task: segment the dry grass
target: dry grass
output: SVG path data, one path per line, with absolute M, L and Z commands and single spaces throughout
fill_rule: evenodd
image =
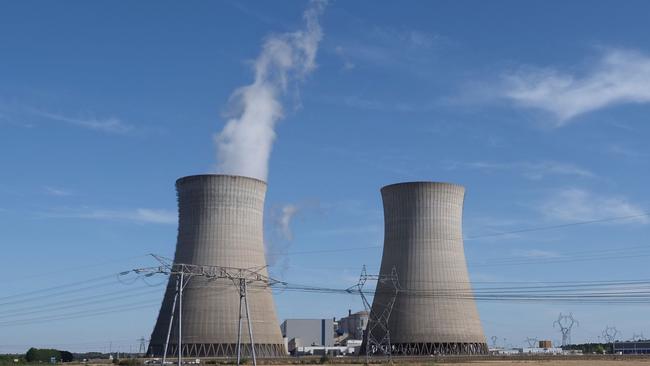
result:
M 536 365 L 545 366 L 623 366 L 641 365 L 650 366 L 650 359 L 631 359 L 609 360 L 603 360 L 587 359 L 585 360 L 526 360 L 511 360 L 483 361 L 456 363 L 452 364 L 455 366 L 532 366 Z

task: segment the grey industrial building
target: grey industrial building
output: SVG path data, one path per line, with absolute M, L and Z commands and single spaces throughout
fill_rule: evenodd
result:
M 349 311 L 348 316 L 338 319 L 338 325 L 337 332 L 339 335 L 343 335 L 347 334 L 347 339 L 356 339 L 361 340 L 363 337 L 363 333 L 367 326 L 368 322 L 368 311 L 361 311 L 353 313 Z
M 433 182 L 411 182 L 385 186 L 381 190 L 384 207 L 385 233 L 380 275 L 389 277 L 394 267 L 398 276 L 400 290 L 395 298 L 390 282 L 378 282 L 371 309 L 369 329 L 373 329 L 371 336 L 378 338 L 384 337 L 381 328 L 372 326 L 394 298 L 394 305 L 387 325 L 393 354 L 416 355 L 449 354 L 486 354 L 488 350 L 469 280 L 464 252 L 462 234 L 462 216 L 465 188 L 459 185 Z
M 174 260 L 175 263 L 258 269 L 260 274 L 267 276 L 263 237 L 263 212 L 267 184 L 260 180 L 240 176 L 218 175 L 198 175 L 181 178 L 176 183 L 179 212 L 178 238 Z M 236 355 L 239 309 L 239 290 L 230 279 L 208 279 L 204 277 L 194 277 L 184 290 L 182 320 L 182 355 L 190 357 L 219 357 Z M 286 352 L 278 323 L 271 291 L 267 286 L 249 286 L 248 297 L 257 357 L 271 357 L 284 356 Z M 156 323 L 151 338 L 148 355 L 158 357 L 162 355 L 170 321 L 176 281 L 170 278 Z M 171 356 L 178 354 L 177 331 L 177 322 L 174 321 L 167 354 Z M 248 331 L 242 333 L 243 355 L 248 357 L 251 353 Z
M 288 347 L 291 353 L 292 348 L 304 346 L 323 346 L 330 347 L 334 345 L 334 326 L 333 319 L 287 319 L 282 323 L 280 327 L 282 334 L 293 347 Z
M 629 354 L 650 354 L 650 341 L 646 340 L 642 341 L 634 341 L 618 342 L 614 342 L 612 348 L 613 346 L 614 353 Z

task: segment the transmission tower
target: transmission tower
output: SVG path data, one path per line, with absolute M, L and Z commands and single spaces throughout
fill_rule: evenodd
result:
M 553 324 L 553 328 L 557 325 L 560 329 L 562 334 L 562 347 L 566 346 L 571 344 L 571 330 L 574 325 L 579 325 L 578 321 L 574 319 L 572 313 L 567 314 L 569 315 L 564 315 L 560 313 L 557 320 Z
M 497 343 L 498 337 L 496 335 L 492 335 L 494 336 L 491 336 L 492 346 L 493 348 L 497 348 Z
M 612 350 L 611 348 L 612 355 L 614 353 L 615 349 L 616 336 L 621 333 L 614 327 L 606 326 L 602 333 L 602 337 L 604 338 L 607 343 L 611 343 Z
M 530 348 L 536 348 L 538 345 L 538 338 L 535 338 L 527 337 L 525 340 L 529 347 Z
M 399 289 L 399 284 L 397 272 L 395 267 L 393 267 L 390 275 L 369 275 L 364 264 L 357 284 L 345 290 L 350 293 L 357 291 L 360 295 L 365 309 L 368 313 L 369 319 L 365 334 L 365 345 L 366 365 L 370 356 L 377 353 L 381 353 L 388 357 L 390 362 L 392 363 L 390 332 L 388 324 Z M 377 281 L 376 288 L 380 288 L 380 284 L 392 286 L 381 286 L 384 288 L 390 288 L 390 296 L 386 304 L 383 304 L 383 309 L 372 312 L 371 305 L 368 300 L 363 289 L 365 285 L 368 281 Z M 378 330 L 381 334 L 376 334 Z
M 640 341 L 644 339 L 643 333 L 634 333 L 632 337 L 632 340 L 636 342 Z
M 607 343 L 614 343 L 616 339 L 616 336 L 621 333 L 614 327 L 606 326 L 602 333 L 603 338 L 605 339 Z
M 139 348 L 138 352 L 141 356 L 145 354 L 146 352 L 146 340 L 144 336 L 142 336 L 139 340 Z
M 160 264 L 160 266 L 140 268 L 120 273 L 120 275 L 125 275 L 131 272 L 146 277 L 150 277 L 156 274 L 162 274 L 176 277 L 176 288 L 171 311 L 171 316 L 163 354 L 162 365 L 165 365 L 166 357 L 176 309 L 178 304 L 177 324 L 178 328 L 178 355 L 177 366 L 182 366 L 182 310 L 183 290 L 193 277 L 204 277 L 210 280 L 219 279 L 230 279 L 239 290 L 240 304 L 240 310 L 238 323 L 237 366 L 241 363 L 241 334 L 244 311 L 246 316 L 254 366 L 257 366 L 255 348 L 252 329 L 252 323 L 247 298 L 247 288 L 249 284 L 254 283 L 266 287 L 284 283 L 261 274 L 260 271 L 266 267 L 250 269 L 216 266 L 175 263 L 168 259 L 157 255 L 151 254 Z

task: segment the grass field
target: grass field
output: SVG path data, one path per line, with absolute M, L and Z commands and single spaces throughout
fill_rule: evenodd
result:
M 452 357 L 408 359 L 396 357 L 393 366 L 429 366 L 442 365 L 465 366 L 585 366 L 630 366 L 635 365 L 650 366 L 650 356 L 600 356 L 591 355 L 587 356 L 558 356 L 536 357 L 501 357 L 497 358 L 481 357 Z M 307 358 L 289 359 L 258 359 L 258 365 L 283 366 L 314 365 L 321 364 L 316 356 Z M 357 366 L 364 365 L 364 358 L 345 359 L 339 358 L 332 358 L 324 365 L 347 366 Z M 114 366 L 107 360 L 93 360 L 87 363 L 74 362 L 57 365 L 76 366 Z M 199 365 L 214 366 L 234 365 L 234 360 L 203 360 Z M 371 366 L 391 365 L 383 360 L 375 359 L 371 361 Z M 48 364 L 36 364 L 20 363 L 19 366 L 43 366 Z M 144 359 L 140 359 L 136 363 L 143 366 Z M 246 365 L 251 366 L 252 362 L 246 359 Z M 1 365 L 10 366 L 8 362 Z M 168 366 L 175 366 L 174 364 Z
M 593 359 L 579 360 L 554 360 L 508 360 L 486 361 L 467 362 L 455 363 L 449 363 L 449 365 L 462 366 L 531 366 L 535 365 L 552 366 L 617 366 L 640 365 L 645 365 L 650 366 L 650 359 L 630 359 L 608 360 L 597 360 Z

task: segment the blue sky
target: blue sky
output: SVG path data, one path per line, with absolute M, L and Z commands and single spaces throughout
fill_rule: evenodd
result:
M 400 181 L 427 180 L 455 182 L 467 187 L 464 220 L 465 244 L 471 278 L 479 282 L 646 279 L 650 218 L 644 217 L 552 230 L 486 237 L 492 233 L 615 217 L 636 216 L 649 211 L 650 62 L 648 4 L 640 1 L 517 2 L 412 1 L 408 2 L 330 1 L 319 22 L 323 32 L 312 70 L 300 80 L 292 80 L 279 99 L 283 106 L 269 163 L 266 228 L 273 275 L 286 281 L 341 287 L 354 285 L 362 264 L 377 272 L 383 235 L 380 187 Z M 151 334 L 163 287 L 117 283 L 109 277 L 105 285 L 71 294 L 77 298 L 114 300 L 24 315 L 20 310 L 41 301 L 62 301 L 61 294 L 36 299 L 16 294 L 101 276 L 152 263 L 146 253 L 173 256 L 176 228 L 174 180 L 181 176 L 215 171 L 218 162 L 214 140 L 232 115 L 230 99 L 234 91 L 254 81 L 253 66 L 265 39 L 301 29 L 306 2 L 152 2 L 68 2 L 64 4 L 24 1 L 4 4 L 0 16 L 0 230 L 2 234 L 2 300 L 0 322 L 113 307 L 146 307 L 88 317 L 1 327 L 0 352 L 22 351 L 32 345 L 50 345 L 76 350 L 137 347 L 137 338 Z M 559 312 L 572 312 L 581 324 L 573 332 L 573 341 L 594 340 L 607 325 L 615 325 L 626 339 L 637 333 L 650 334 L 645 307 L 629 306 L 503 304 L 487 302 L 478 304 L 486 335 L 518 346 L 527 337 L 559 339 L 561 334 L 551 326 Z M 275 296 L 279 317 L 339 317 L 362 306 L 358 297 L 278 292 Z M 579 259 L 593 253 L 608 253 L 613 258 Z M 517 265 L 502 265 L 503 257 Z

